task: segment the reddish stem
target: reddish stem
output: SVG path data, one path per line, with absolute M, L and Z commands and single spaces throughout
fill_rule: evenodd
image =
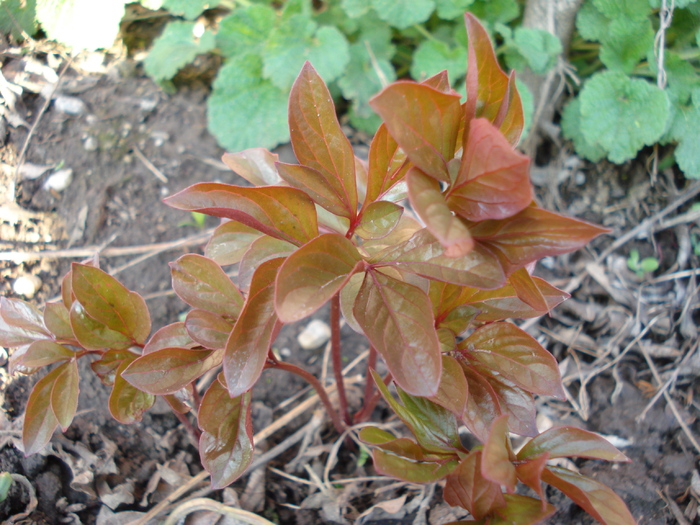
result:
M 194 439 L 195 445 L 198 445 L 201 435 L 201 431 L 194 426 L 189 419 L 186 414 L 182 414 L 173 409 L 173 412 Z
M 368 417 L 377 401 L 375 400 L 373 405 L 369 407 L 373 398 L 374 389 L 375 383 L 370 372 L 376 368 L 377 356 L 377 352 L 373 345 L 370 345 L 369 353 L 365 377 L 365 385 L 362 408 L 360 412 L 354 415 L 353 419 L 355 423 L 359 423 Z
M 339 397 L 340 410 L 346 424 L 350 425 L 351 421 L 349 413 L 347 400 L 342 372 L 342 362 L 340 336 L 340 297 L 337 293 L 331 300 L 331 316 L 330 320 L 331 328 L 331 353 L 334 373 Z
M 333 406 L 327 393 L 317 378 L 311 373 L 296 365 L 282 361 L 278 361 L 271 366 L 296 374 L 301 377 L 309 383 L 316 391 L 319 396 L 332 420 L 337 432 L 341 433 L 345 431 L 346 427 L 345 423 L 341 419 L 337 411 Z

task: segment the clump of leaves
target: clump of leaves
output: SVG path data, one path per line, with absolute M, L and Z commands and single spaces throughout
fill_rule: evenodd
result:
M 380 473 L 423 484 L 445 479 L 445 500 L 468 510 L 477 524 L 536 523 L 555 511 L 545 500 L 542 482 L 558 487 L 602 523 L 620 525 L 635 523 L 621 499 L 597 481 L 549 463 L 552 458 L 579 457 L 624 461 L 628 459 L 598 435 L 571 427 L 557 427 L 538 435 L 533 394 L 565 398 L 556 360 L 530 336 L 507 319 L 541 316 L 568 296 L 526 269 L 540 258 L 577 250 L 604 229 L 541 209 L 533 201 L 526 157 L 514 150 L 523 126 L 522 107 L 514 78 L 501 72 L 485 29 L 468 14 L 469 50 L 466 103 L 451 89 L 445 72 L 418 83 L 406 81 L 389 85 L 370 102 L 384 122 L 371 143 L 368 163 L 356 158 L 338 123 L 329 90 L 308 62 L 293 85 L 289 102 L 290 136 L 299 164 L 283 164 L 267 150 L 253 149 L 224 156 L 224 161 L 254 187 L 199 182 L 165 200 L 172 207 L 227 219 L 215 231 L 203 255 L 187 254 L 171 264 L 173 289 L 192 309 L 183 320 L 150 334 L 151 324 L 144 300 L 92 264 L 74 264 L 62 284 L 62 301 L 47 304 L 43 312 L 20 300 L 0 299 L 0 343 L 16 349 L 11 359 L 12 369 L 31 373 L 49 365 L 52 370 L 35 384 L 25 412 L 23 442 L 27 455 L 41 450 L 59 425 L 65 431 L 77 411 L 79 358 L 95 354 L 92 369 L 112 390 L 108 408 L 123 423 L 137 422 L 159 395 L 182 417 L 197 416 L 201 460 L 216 487 L 224 487 L 242 475 L 252 460 L 251 390 L 266 368 L 277 368 L 301 375 L 316 388 L 338 432 L 369 418 L 379 397 L 383 397 L 415 437 L 398 437 L 373 426 L 363 428 L 359 437 L 373 447 L 374 466 Z M 332 352 L 340 406 L 335 408 L 319 381 L 304 369 L 278 359 L 270 349 L 281 326 L 307 317 L 331 302 Z M 340 327 L 341 314 L 350 326 L 367 337 L 370 351 L 364 407 L 351 415 L 342 385 Z M 200 400 L 193 393 L 193 382 L 207 371 L 222 369 Z M 463 424 L 482 444 L 469 450 L 462 443 L 457 429 Z M 509 442 L 509 432 L 533 437 L 517 454 Z M 540 499 L 514 493 L 519 481 L 536 491 Z M 385 361 L 389 373 L 383 378 L 375 370 L 378 357 Z M 239 265 L 236 284 L 221 267 Z M 410 209 L 398 204 L 408 197 Z

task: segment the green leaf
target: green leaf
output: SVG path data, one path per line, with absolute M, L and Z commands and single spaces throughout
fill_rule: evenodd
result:
M 192 62 L 197 55 L 206 53 L 212 50 L 215 45 L 214 35 L 211 31 L 207 31 L 199 38 L 194 36 L 195 22 L 173 21 L 166 26 L 164 31 L 154 42 L 144 62 L 144 68 L 146 72 L 154 81 L 159 82 L 173 78 L 181 68 Z
M 56 369 L 61 371 L 57 376 L 53 384 L 51 392 L 51 408 L 57 421 L 63 432 L 67 430 L 71 423 L 77 411 L 79 392 L 79 378 L 77 360 L 74 359 L 60 366 Z
M 214 8 L 219 4 L 219 0 L 163 0 L 162 6 L 173 14 L 181 16 L 189 20 L 195 20 L 205 9 Z
M 510 457 L 510 444 L 508 434 L 508 415 L 503 415 L 496 419 L 491 426 L 488 438 L 482 450 L 481 472 L 484 477 L 489 480 L 507 488 L 508 492 L 514 492 L 517 481 L 516 471 Z
M 690 107 L 677 107 L 673 119 L 671 129 L 669 133 L 674 140 L 679 141 L 674 153 L 676 161 L 686 177 L 694 179 L 700 178 L 700 153 L 696 146 L 700 137 L 700 108 L 695 104 Z
M 373 458 L 374 466 L 378 473 L 412 483 L 424 484 L 436 482 L 442 479 L 455 469 L 458 463 L 457 459 L 445 460 L 438 462 L 415 462 L 394 454 L 388 453 L 380 449 L 373 450 Z
M 221 20 L 216 36 L 216 44 L 223 56 L 229 58 L 233 58 L 247 54 L 259 55 L 262 51 L 269 35 L 276 25 L 278 17 L 274 9 L 268 5 L 252 4 L 245 7 L 238 7 Z
M 604 525 L 634 525 L 636 522 L 620 497 L 615 494 L 610 488 L 590 478 L 563 468 L 553 466 L 549 466 L 542 472 L 542 480 L 562 491 L 587 512 Z
M 533 525 L 541 522 L 556 512 L 556 507 L 537 499 L 522 495 L 516 494 L 503 494 L 506 501 L 506 506 L 495 510 L 495 515 L 489 520 L 489 525 Z
M 279 88 L 283 90 L 289 89 L 306 61 L 313 63 L 320 76 L 327 82 L 337 79 L 343 72 L 349 61 L 349 45 L 345 37 L 337 28 L 330 26 L 319 27 L 312 19 L 305 15 L 298 14 L 291 16 L 269 34 L 263 53 L 263 75 Z
M 639 21 L 647 18 L 651 12 L 651 8 L 649 0 L 592 0 L 596 8 L 605 16 L 612 20 L 625 18 L 630 20 Z
M 365 443 L 379 448 L 385 451 L 407 459 L 419 462 L 431 462 L 444 463 L 444 459 L 451 459 L 455 455 L 452 453 L 435 453 L 427 450 L 414 441 L 408 438 L 396 438 L 393 434 L 375 427 L 362 427 L 359 436 L 360 440 Z
M 542 75 L 548 71 L 556 64 L 557 56 L 561 54 L 563 50 L 561 42 L 556 36 L 545 30 L 521 27 L 517 27 L 514 33 L 514 41 L 517 47 L 518 52 L 525 58 L 530 68 L 534 73 Z
M 290 140 L 287 125 L 287 94 L 262 77 L 262 59 L 256 55 L 245 54 L 233 57 L 221 68 L 213 84 L 212 93 L 207 102 L 208 128 L 223 148 L 233 151 L 240 151 L 248 148 L 257 147 L 273 148 L 279 144 Z
M 72 274 L 72 289 L 73 293 L 84 309 L 87 315 L 111 329 L 128 337 L 137 343 L 144 343 L 149 334 L 151 329 L 150 315 L 144 299 L 138 294 L 130 291 L 114 278 L 101 270 L 92 266 L 73 263 L 71 270 Z
M 446 182 L 450 181 L 447 164 L 454 156 L 459 124 L 463 115 L 459 95 L 443 93 L 429 86 L 406 81 L 393 83 L 372 99 L 371 106 L 383 119 L 388 131 L 405 152 L 409 159 L 424 172 L 432 177 Z
M 198 423 L 203 432 L 199 445 L 201 460 L 204 467 L 211 475 L 213 488 L 220 489 L 233 482 L 243 474 L 252 461 L 254 450 L 250 409 L 251 397 L 250 393 L 232 398 L 219 381 L 215 380 L 202 398 L 198 414 Z
M 371 0 L 341 0 L 341 5 L 343 9 L 349 17 L 353 18 L 357 18 L 362 16 L 366 14 L 371 8 Z
M 275 186 L 256 188 L 248 188 L 218 183 L 198 183 L 187 188 L 172 196 L 165 199 L 166 204 L 178 209 L 189 211 L 196 211 L 210 215 L 232 219 L 245 224 L 275 238 L 300 246 L 318 235 L 317 219 L 313 202 L 304 192 L 292 188 Z
M 355 233 L 364 239 L 379 239 L 389 234 L 397 225 L 404 211 L 403 207 L 387 201 L 377 201 L 366 207 L 363 213 L 359 224 L 355 230 Z
M 251 281 L 254 274 L 262 263 L 276 258 L 289 256 L 297 249 L 293 244 L 267 236 L 262 236 L 252 243 L 239 264 L 238 279 L 241 289 L 247 291 L 250 287 Z
M 606 34 L 603 38 L 599 56 L 601 61 L 611 70 L 618 70 L 628 74 L 632 73 L 635 67 L 653 48 L 655 34 L 650 20 L 646 19 L 639 21 L 631 21 L 627 19 L 613 19 L 608 26 Z
M 3 0 L 0 4 L 0 34 L 11 34 L 13 39 L 19 42 L 23 37 L 22 32 L 26 33 L 31 37 L 37 32 L 36 11 L 36 0 Z
M 380 18 L 394 27 L 401 29 L 405 29 L 413 25 L 425 22 L 429 17 L 435 8 L 435 4 L 434 0 L 371 0 L 372 5 Z
M 432 316 L 427 314 L 432 310 L 427 294 L 417 287 L 393 278 L 376 271 L 367 272 L 353 309 L 354 316 L 368 338 L 382 356 L 397 383 L 405 390 L 414 395 L 430 396 L 437 394 L 442 366 L 439 343 Z
M 577 13 L 576 20 L 576 27 L 583 38 L 587 40 L 600 41 L 607 35 L 607 28 L 611 20 L 607 17 L 596 7 L 594 2 L 587 1 L 583 3 Z
M 38 368 L 52 364 L 61 361 L 74 358 L 76 354 L 75 352 L 50 340 L 37 340 L 32 343 L 24 354 L 20 358 L 19 364 L 31 368 Z
M 438 17 L 445 20 L 452 20 L 463 15 L 466 10 L 474 3 L 474 0 L 435 0 Z
M 37 19 L 44 31 L 50 39 L 60 42 L 75 50 L 95 50 L 99 48 L 108 48 L 113 45 L 119 32 L 119 25 L 125 13 L 125 0 L 105 0 L 98 2 L 91 0 L 36 0 L 36 13 Z
M 10 489 L 12 487 L 13 479 L 11 473 L 7 472 L 2 472 L 0 475 L 0 503 L 6 500 Z
M 173 394 L 205 373 L 221 363 L 224 351 L 192 350 L 184 348 L 163 348 L 138 357 L 121 372 L 122 378 L 138 389 L 156 395 Z
M 275 279 L 284 259 L 276 258 L 261 264 L 253 275 L 249 294 L 245 305 L 227 342 L 223 363 L 223 370 L 228 390 L 232 397 L 239 396 L 250 389 L 259 378 L 265 364 L 274 333 L 275 326 L 278 320 L 275 311 Z
M 563 457 L 581 457 L 611 461 L 626 462 L 630 460 L 604 438 L 596 434 L 571 426 L 553 427 L 530 440 L 518 453 L 518 459 L 530 459 L 542 454 L 547 453 L 551 459 Z
M 505 377 L 527 391 L 543 395 L 551 395 L 564 401 L 565 397 L 561 382 L 561 378 L 556 359 L 531 336 L 510 322 L 488 324 L 479 328 L 458 345 L 458 349 L 469 361 L 475 361 Z
M 151 407 L 155 402 L 155 396 L 136 388 L 129 383 L 122 377 L 122 373 L 131 363 L 134 359 L 130 358 L 124 360 L 120 363 L 115 375 L 113 388 L 109 398 L 108 404 L 110 413 L 119 422 L 125 424 L 132 424 L 141 420 L 143 413 Z M 138 357 L 133 354 L 133 358 Z
M 236 221 L 228 221 L 217 227 L 214 231 L 204 250 L 205 256 L 211 259 L 221 266 L 238 263 L 249 248 L 252 243 L 262 235 L 259 231 Z
M 69 312 L 62 301 L 59 302 L 47 303 L 44 308 L 44 323 L 46 327 L 57 339 L 70 340 L 75 339 L 70 325 Z
M 71 327 L 76 338 L 82 347 L 92 350 L 99 350 L 107 348 L 116 349 L 125 349 L 133 344 L 133 340 L 129 337 L 119 332 L 112 330 L 105 325 L 89 316 L 84 308 L 78 301 L 74 301 L 69 314 Z
M 589 142 L 586 137 L 582 128 L 581 105 L 581 100 L 577 97 L 569 102 L 565 107 L 562 113 L 561 128 L 565 137 L 573 141 L 575 150 L 577 154 L 593 162 L 597 162 L 606 156 L 606 150 L 599 144 Z
M 504 24 L 516 19 L 520 14 L 520 6 L 517 0 L 475 0 L 470 9 L 471 13 L 479 19 L 490 26 L 500 22 Z
M 51 395 L 56 380 L 63 372 L 65 368 L 57 367 L 37 382 L 31 392 L 28 399 L 25 412 L 22 433 L 22 440 L 25 455 L 28 456 L 40 451 L 50 440 L 54 431 L 58 426 L 58 421 L 51 407 Z
M 199 308 L 223 316 L 235 319 L 240 312 L 244 301 L 242 295 L 220 266 L 206 257 L 195 254 L 186 254 L 170 264 L 173 289 L 182 300 L 194 308 Z
M 443 70 L 447 70 L 449 77 L 453 82 L 465 75 L 467 70 L 467 50 L 459 45 L 452 47 L 442 41 L 433 39 L 423 41 L 414 52 L 411 70 L 411 76 L 415 79 L 420 81 L 430 77 L 438 73 Z
M 227 166 L 254 186 L 262 186 L 275 185 L 279 184 L 282 180 L 277 172 L 276 163 L 279 159 L 278 155 L 264 148 L 252 148 L 236 153 L 227 153 L 223 155 L 222 160 Z
M 507 505 L 499 485 L 483 477 L 482 472 L 482 450 L 476 450 L 471 452 L 448 477 L 443 494 L 446 503 L 452 506 L 459 506 L 468 510 L 477 519 L 482 519 L 497 509 Z
M 314 239 L 294 252 L 284 262 L 277 273 L 275 296 L 275 309 L 280 320 L 284 323 L 291 323 L 307 317 L 316 311 L 335 295 L 347 282 L 352 274 L 359 269 L 362 257 L 351 241 L 339 234 L 324 234 Z
M 196 346 L 196 344 L 187 332 L 184 322 L 178 322 L 166 326 L 158 330 L 149 340 L 143 349 L 143 354 L 147 354 L 164 348 L 173 347 L 190 348 Z
M 229 336 L 233 329 L 233 324 L 219 316 L 206 310 L 194 309 L 188 313 L 185 321 L 185 325 L 187 332 L 191 337 L 195 341 L 206 348 L 216 350 L 224 348 Z
M 634 158 L 639 150 L 645 145 L 651 145 L 658 141 L 665 130 L 669 114 L 669 102 L 666 93 L 653 84 L 641 79 L 631 79 L 622 73 L 614 71 L 607 71 L 595 75 L 587 82 L 580 95 L 581 105 L 581 126 L 585 139 L 591 144 L 596 144 L 605 149 L 609 160 L 618 163 Z

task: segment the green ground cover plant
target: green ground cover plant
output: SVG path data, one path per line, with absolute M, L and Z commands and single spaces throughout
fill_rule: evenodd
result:
M 251 390 L 266 369 L 275 368 L 302 376 L 316 389 L 338 433 L 368 420 L 382 397 L 406 424 L 411 437 L 398 437 L 366 424 L 358 436 L 371 449 L 375 469 L 381 473 L 420 484 L 445 480 L 444 499 L 471 512 L 473 524 L 535 524 L 555 512 L 544 496 L 543 482 L 560 489 L 601 523 L 619 525 L 635 523 L 624 503 L 611 489 L 578 473 L 549 463 L 553 458 L 574 457 L 627 461 L 626 457 L 600 436 L 574 427 L 556 427 L 537 434 L 534 394 L 565 398 L 556 359 L 511 320 L 544 315 L 568 295 L 527 271 L 539 258 L 572 252 L 606 230 L 541 208 L 533 201 L 528 158 L 515 150 L 525 122 L 515 79 L 501 71 L 485 28 L 471 15 L 466 15 L 469 65 L 466 77 L 467 103 L 451 88 L 445 71 L 420 82 L 403 81 L 390 84 L 369 102 L 384 121 L 372 142 L 368 162 L 358 159 L 342 131 L 329 89 L 308 61 L 292 86 L 288 108 L 291 141 L 299 164 L 284 164 L 266 149 L 256 148 L 225 155 L 223 160 L 253 186 L 198 182 L 165 200 L 170 207 L 224 218 L 205 248 L 205 255 L 187 254 L 170 264 L 174 292 L 192 308 L 184 319 L 153 332 L 145 300 L 99 268 L 97 259 L 74 264 L 62 282 L 61 300 L 45 305 L 43 312 L 23 300 L 0 298 L 0 345 L 14 348 L 10 368 L 27 374 L 50 368 L 31 391 L 24 416 L 23 441 L 26 455 L 41 451 L 58 427 L 65 431 L 76 414 L 80 379 L 78 359 L 91 358 L 91 368 L 110 389 L 109 411 L 121 423 L 137 422 L 161 395 L 199 441 L 200 458 L 216 489 L 239 479 L 252 460 Z M 311 372 L 277 358 L 271 347 L 282 326 L 308 317 L 330 302 L 332 358 L 338 392 L 338 407 Z M 343 387 L 340 317 L 367 338 L 370 349 L 363 406 L 351 414 Z M 200 398 L 192 382 L 219 366 L 222 370 Z M 461 440 L 458 428 L 464 425 L 481 444 L 468 449 Z M 517 452 L 510 443 L 510 433 L 533 438 Z M 530 488 L 539 498 L 516 493 L 518 482 Z M 376 371 L 380 357 L 389 371 L 382 377 Z M 235 283 L 223 268 L 237 268 Z

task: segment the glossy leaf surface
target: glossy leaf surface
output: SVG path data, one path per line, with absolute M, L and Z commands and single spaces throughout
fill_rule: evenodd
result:
M 108 404 L 110 412 L 115 419 L 121 423 L 126 424 L 131 424 L 140 421 L 144 412 L 155 404 L 156 396 L 134 387 L 123 378 L 122 374 L 132 361 L 128 359 L 124 359 L 119 365 L 114 378 L 114 383 L 112 391 L 110 395 Z
M 277 167 L 282 178 L 291 186 L 305 192 L 317 204 L 331 213 L 342 217 L 351 218 L 354 216 L 354 211 L 349 209 L 348 204 L 344 198 L 344 194 L 338 192 L 339 189 L 327 183 L 327 180 L 322 173 L 308 166 L 292 164 L 277 163 Z
M 280 268 L 277 276 L 275 294 L 275 309 L 280 320 L 285 323 L 293 322 L 305 318 L 317 310 L 339 291 L 359 267 L 362 257 L 351 241 L 338 234 L 324 234 L 311 241 L 297 250 L 286 259 Z
M 367 188 L 365 206 L 374 202 L 391 188 L 403 179 L 411 165 L 405 153 L 390 134 L 386 126 L 382 124 L 377 131 L 370 145 Z
M 524 116 L 522 100 L 517 88 L 515 78 L 515 71 L 511 71 L 508 80 L 508 86 L 505 98 L 499 109 L 499 113 L 496 118 L 495 123 L 501 122 L 497 127 L 511 145 L 516 146 L 520 139 L 524 126 Z
M 80 345 L 87 349 L 99 350 L 104 348 L 125 349 L 133 344 L 133 340 L 128 336 L 117 331 L 112 330 L 102 323 L 89 316 L 80 302 L 74 301 L 69 314 L 71 326 L 73 332 Z
M 316 213 L 313 202 L 304 192 L 293 188 L 272 186 L 256 188 L 246 188 L 218 183 L 198 183 L 187 188 L 172 196 L 165 199 L 165 203 L 175 208 L 188 211 L 193 211 L 235 220 L 270 236 L 290 242 L 300 246 L 318 234 Z
M 184 322 L 178 322 L 166 326 L 158 330 L 149 340 L 143 349 L 143 354 L 147 354 L 162 349 L 171 347 L 190 348 L 196 345 L 188 333 Z
M 79 391 L 79 378 L 77 360 L 72 360 L 58 367 L 61 371 L 54 381 L 51 393 L 51 408 L 63 432 L 67 430 L 71 423 L 77 411 Z
M 482 450 L 481 464 L 482 474 L 485 478 L 507 488 L 509 492 L 514 492 L 517 481 L 516 471 L 510 456 L 510 448 L 508 434 L 508 416 L 504 415 L 497 418 L 491 426 L 488 438 Z
M 513 288 L 518 298 L 534 310 L 540 312 L 544 312 L 548 311 L 548 305 L 547 301 L 539 287 L 526 268 L 521 268 L 513 272 L 509 277 L 509 283 Z
M 251 281 L 255 272 L 264 262 L 281 257 L 286 257 L 294 252 L 298 247 L 288 242 L 273 238 L 265 235 L 253 241 L 240 262 L 238 274 L 238 283 L 241 289 L 245 291 L 249 291 Z
M 227 153 L 223 155 L 222 161 L 237 174 L 245 179 L 254 186 L 262 186 L 277 185 L 281 180 L 275 166 L 279 156 L 263 148 L 251 148 L 235 153 Z
M 70 319 L 69 312 L 63 303 L 64 302 L 54 302 L 45 304 L 43 316 L 45 326 L 56 338 L 64 340 L 72 340 L 74 337 L 70 324 Z
M 67 363 L 54 369 L 36 383 L 28 399 L 24 417 L 22 439 L 25 455 L 30 455 L 40 451 L 49 442 L 54 431 L 59 423 L 51 407 L 51 395 L 56 379 L 64 372 Z
M 385 201 L 379 201 L 368 205 L 364 211 L 359 226 L 355 229 L 355 233 L 364 239 L 380 239 L 386 236 L 396 227 L 400 220 L 404 210 L 401 206 Z
M 38 339 L 45 339 L 49 337 L 44 327 L 41 315 L 36 308 L 29 304 L 18 299 L 11 299 L 4 297 L 0 297 L 0 345 L 9 348 L 29 344 Z
M 490 514 L 495 510 L 506 506 L 506 502 L 499 485 L 483 477 L 482 473 L 482 452 L 478 450 L 470 453 L 448 477 L 443 493 L 445 501 L 452 506 L 460 506 L 468 510 L 477 519 L 481 519 Z
M 378 447 L 387 452 L 415 461 L 427 461 L 443 463 L 445 459 L 450 459 L 455 455 L 452 453 L 443 454 L 433 453 L 426 450 L 416 442 L 408 438 L 397 438 L 390 433 L 375 427 L 363 427 L 359 434 L 360 441 Z
M 532 439 L 518 453 L 518 459 L 529 459 L 547 452 L 551 458 L 570 457 L 580 457 L 625 462 L 630 460 L 606 439 L 594 433 L 570 426 L 553 427 Z
M 242 295 L 220 266 L 209 258 L 195 254 L 188 254 L 180 257 L 177 261 L 170 263 L 173 289 L 182 300 L 194 308 L 202 309 L 219 315 L 236 318 L 240 312 L 244 301 Z
M 367 272 L 353 308 L 354 317 L 372 344 L 382 356 L 397 383 L 410 394 L 428 396 L 436 394 L 438 389 L 442 366 L 439 343 L 431 315 L 431 306 L 427 294 L 418 288 L 378 272 Z
M 442 372 L 439 386 L 437 394 L 429 398 L 429 400 L 443 407 L 460 419 L 465 411 L 468 394 L 468 385 L 461 366 L 452 356 L 442 354 Z
M 94 361 L 90 365 L 92 369 L 106 386 L 113 386 L 115 381 L 117 372 L 122 362 L 126 361 L 130 363 L 139 356 L 127 350 L 108 350 L 98 360 Z
M 516 474 L 519 480 L 525 484 L 538 494 L 542 501 L 545 499 L 545 494 L 541 479 L 542 473 L 549 459 L 549 454 L 545 452 L 526 461 L 519 461 L 516 467 Z
M 204 255 L 221 266 L 238 263 L 248 249 L 251 243 L 261 236 L 261 232 L 255 229 L 236 221 L 227 221 L 216 228 L 205 248 Z
M 75 352 L 64 346 L 56 343 L 50 340 L 37 340 L 31 344 L 25 353 L 21 356 L 19 364 L 27 367 L 36 368 L 50 365 L 57 362 L 75 357 Z
M 376 448 L 373 452 L 374 467 L 379 473 L 412 483 L 417 483 L 421 484 L 432 483 L 443 478 L 453 471 L 458 464 L 457 459 L 447 460 L 440 462 L 415 462 Z
M 187 332 L 191 337 L 195 341 L 206 348 L 214 350 L 224 348 L 234 325 L 225 319 L 217 315 L 205 310 L 195 309 L 188 313 L 185 321 L 185 325 Z
M 198 423 L 203 432 L 200 439 L 199 447 L 202 464 L 211 475 L 213 488 L 222 488 L 231 483 L 243 474 L 253 458 L 254 446 L 252 440 L 252 428 L 250 416 L 250 408 L 251 394 L 245 394 L 232 398 L 219 381 L 215 380 L 202 398 L 198 415 Z

